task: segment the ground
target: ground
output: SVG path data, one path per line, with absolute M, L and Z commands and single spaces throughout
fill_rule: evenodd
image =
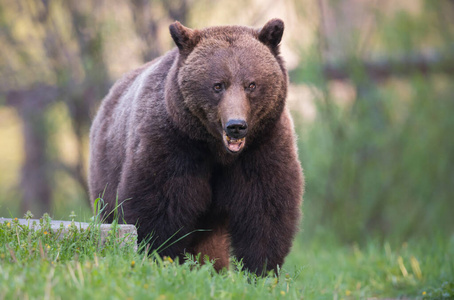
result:
M 86 234 L 73 227 L 72 234 L 62 240 L 46 230 L 45 221 L 35 233 L 18 226 L 13 222 L 0 223 L 0 299 L 54 298 L 77 299 L 139 299 L 145 297 L 156 299 L 239 299 L 274 299 L 278 298 L 299 299 L 355 299 L 378 298 L 427 298 L 452 299 L 454 295 L 454 261 L 454 239 L 436 237 L 400 244 L 384 243 L 371 241 L 363 245 L 341 245 L 319 237 L 306 242 L 302 235 L 298 236 L 292 251 L 279 275 L 279 280 L 272 275 L 261 278 L 242 271 L 240 263 L 225 273 L 217 274 L 210 264 L 200 265 L 196 260 L 190 259 L 182 266 L 167 258 L 148 257 L 134 251 L 132 247 L 120 247 L 113 237 L 103 248 L 95 241 L 95 231 Z

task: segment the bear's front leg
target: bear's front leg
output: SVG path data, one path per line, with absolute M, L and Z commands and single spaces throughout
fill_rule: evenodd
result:
M 294 150 L 287 153 L 277 153 L 263 149 L 246 155 L 230 170 L 225 178 L 228 184 L 224 185 L 222 193 L 230 195 L 231 206 L 229 229 L 232 241 L 233 252 L 238 259 L 242 259 L 245 268 L 262 276 L 266 271 L 272 270 L 277 271 L 278 266 L 282 266 L 284 259 L 289 252 L 291 245 L 299 224 L 303 185 L 302 171 Z
M 174 258 L 182 256 L 186 249 L 190 245 L 193 234 L 189 234 L 195 229 L 198 218 L 205 212 L 211 201 L 211 188 L 209 184 L 209 177 L 207 163 L 202 157 L 194 154 L 190 155 L 173 148 L 173 152 L 169 151 L 159 156 L 152 152 L 148 160 L 132 161 L 124 170 L 121 182 L 119 186 L 119 193 L 120 199 L 128 199 L 123 204 L 125 220 L 129 223 L 138 225 L 138 241 L 147 240 L 151 246 L 151 251 L 158 249 L 161 256 L 168 256 Z

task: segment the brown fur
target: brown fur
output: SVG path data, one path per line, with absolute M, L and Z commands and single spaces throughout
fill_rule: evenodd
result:
M 152 234 L 150 242 L 155 249 L 173 236 L 168 244 L 190 232 L 186 237 L 161 251 L 161 255 L 179 257 L 185 252 L 205 254 L 216 261 L 215 266 L 217 270 L 228 267 L 231 246 L 234 255 L 243 260 L 244 266 L 251 271 L 261 273 L 283 264 L 298 226 L 303 188 L 302 172 L 297 156 L 292 120 L 285 106 L 287 87 L 287 73 L 279 53 L 279 48 L 284 26 L 281 20 L 273 19 L 260 30 L 237 26 L 213 27 L 200 30 L 189 29 L 176 22 L 170 26 L 170 32 L 178 48 L 126 75 L 116 83 L 104 100 L 92 125 L 89 185 L 92 201 L 102 194 L 109 211 L 114 209 L 116 198 L 122 205 L 122 216 L 128 223 L 137 224 L 140 241 Z M 239 127 L 246 138 L 237 154 L 228 150 L 223 134 L 236 138 L 229 130 L 232 120 L 239 120 L 248 126 Z M 106 220 L 112 222 L 112 214 Z M 209 230 L 193 232 L 198 229 Z

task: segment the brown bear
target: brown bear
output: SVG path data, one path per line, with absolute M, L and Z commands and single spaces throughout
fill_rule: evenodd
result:
M 159 247 L 161 255 L 176 258 L 186 253 L 208 255 L 217 270 L 228 267 L 230 251 L 243 262 L 245 268 L 258 274 L 277 269 L 288 253 L 299 223 L 303 188 L 303 175 L 297 155 L 293 123 L 286 105 L 288 79 L 287 72 L 279 52 L 279 44 L 283 35 L 284 23 L 278 19 L 272 19 L 261 29 L 236 26 L 224 26 L 193 30 L 176 22 L 170 25 L 170 33 L 177 48 L 133 71 L 117 81 L 103 101 L 91 128 L 89 186 L 92 203 L 101 194 L 110 212 L 120 202 L 120 220 L 137 225 L 139 241 L 147 238 L 153 250 Z M 110 213 L 106 221 L 113 221 Z

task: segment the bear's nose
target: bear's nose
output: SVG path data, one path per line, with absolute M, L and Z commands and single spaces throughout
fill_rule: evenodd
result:
M 240 139 L 246 136 L 248 127 L 246 122 L 245 120 L 233 119 L 234 120 L 230 120 L 226 123 L 225 130 L 227 135 L 232 138 L 239 139 Z

